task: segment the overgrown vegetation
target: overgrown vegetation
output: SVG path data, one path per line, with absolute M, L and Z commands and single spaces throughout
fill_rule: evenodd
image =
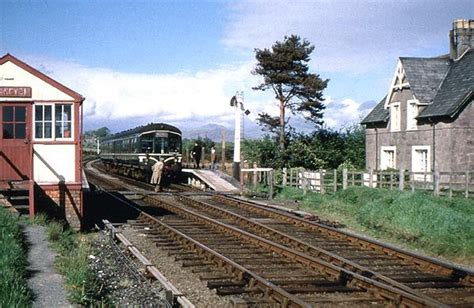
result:
M 105 292 L 95 274 L 90 269 L 88 263 L 88 257 L 91 251 L 91 247 L 86 235 L 80 234 L 75 232 L 71 229 L 60 222 L 55 221 L 47 223 L 47 230 L 48 238 L 53 244 L 53 248 L 60 254 L 56 264 L 59 271 L 65 278 L 67 287 L 69 300 L 73 303 L 88 306 L 96 306 L 105 304 L 107 300 Z
M 276 169 L 280 169 L 284 167 L 301 167 L 312 170 L 322 169 L 336 169 L 342 165 L 349 169 L 363 169 L 365 166 L 365 129 L 358 125 L 338 131 L 327 128 L 321 128 L 309 134 L 297 133 L 294 132 L 287 134 L 285 150 L 281 150 L 275 139 L 269 136 L 263 138 L 258 140 L 245 140 L 242 149 L 244 153 L 244 157 L 251 162 L 255 162 L 262 167 L 271 167 Z
M 367 231 L 373 235 L 396 240 L 411 247 L 415 247 L 437 255 L 442 255 L 460 261 L 474 262 L 474 201 L 462 198 L 455 198 L 451 199 L 433 196 L 428 193 L 420 192 L 411 193 L 394 190 L 374 189 L 363 187 L 351 187 L 333 194 L 310 193 L 303 195 L 301 190 L 293 188 L 285 188 L 277 195 L 277 199 L 286 201 L 291 200 L 298 200 L 301 207 L 314 212 L 340 221 L 356 229 Z
M 0 307 L 23 307 L 30 306 L 32 301 L 32 296 L 27 284 L 27 270 L 26 249 L 20 227 L 17 220 L 6 210 L 0 207 L 0 296 Z

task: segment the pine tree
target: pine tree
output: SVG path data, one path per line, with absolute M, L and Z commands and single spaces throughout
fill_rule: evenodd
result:
M 274 117 L 266 113 L 259 113 L 258 123 L 271 132 L 278 132 L 279 136 L 279 148 L 283 150 L 285 146 L 286 112 L 288 110 L 295 114 L 301 114 L 305 119 L 310 121 L 317 125 L 322 125 L 323 121 L 324 100 L 322 91 L 326 88 L 329 80 L 322 80 L 317 74 L 309 73 L 308 63 L 310 60 L 310 55 L 314 49 L 310 42 L 295 35 L 288 36 L 290 37 L 285 36 L 283 42 L 278 41 L 272 46 L 271 50 L 267 49 L 255 49 L 258 64 L 252 73 L 256 75 L 261 75 L 264 79 L 263 83 L 252 89 L 264 91 L 270 89 L 274 92 L 279 104 L 280 113 L 279 117 Z

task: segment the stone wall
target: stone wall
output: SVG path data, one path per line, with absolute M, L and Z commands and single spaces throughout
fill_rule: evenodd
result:
M 381 123 L 377 126 L 373 124 L 367 126 L 366 135 L 366 169 L 379 169 L 380 163 L 381 146 L 396 146 L 396 169 L 400 168 L 411 171 L 412 169 L 412 146 L 430 146 L 430 160 L 431 168 L 441 172 L 461 172 L 474 170 L 474 108 L 472 102 L 465 107 L 456 119 L 438 119 L 434 121 L 434 130 L 433 123 L 418 123 L 417 130 L 406 130 L 406 100 L 412 97 L 410 90 L 405 89 L 395 94 L 393 101 L 399 101 L 401 104 L 401 130 L 394 132 L 390 131 L 390 122 L 386 123 Z

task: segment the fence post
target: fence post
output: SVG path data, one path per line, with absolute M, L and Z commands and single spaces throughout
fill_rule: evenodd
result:
M 453 194 L 452 185 L 452 172 L 450 172 L 449 175 L 449 198 L 452 198 Z
M 324 178 L 322 169 L 319 169 L 320 177 L 320 193 L 323 194 L 325 193 L 324 182 Z
M 348 172 L 347 168 L 343 168 L 343 173 L 342 186 L 343 190 L 347 189 Z
M 433 192 L 435 196 L 439 196 L 440 190 L 440 185 L 439 187 L 440 181 L 440 174 L 437 170 L 433 172 Z
M 268 177 L 269 193 L 269 199 L 271 200 L 273 197 L 273 169 L 269 171 L 268 172 L 268 176 L 269 178 Z
M 301 172 L 302 179 L 303 193 L 305 196 L 307 193 L 307 180 L 303 169 Z
M 372 188 L 373 188 L 373 169 L 369 169 L 369 187 Z
M 413 172 L 411 173 L 410 174 L 411 188 L 412 192 L 415 192 L 415 173 Z
M 253 188 L 256 189 L 257 187 L 257 171 L 253 171 L 253 179 L 252 177 L 253 183 Z M 256 169 L 257 167 L 257 163 L 253 163 L 253 168 Z
M 290 168 L 290 186 L 293 186 L 293 170 L 294 169 Z
M 469 173 L 467 170 L 465 173 L 465 197 L 466 199 L 469 198 Z
M 283 172 L 281 173 L 283 173 L 282 186 L 284 186 L 285 187 L 287 183 L 287 168 L 285 168 L 287 167 L 283 168 Z
M 334 169 L 334 192 L 337 192 L 337 169 Z
M 399 190 L 402 191 L 404 190 L 404 179 L 405 181 L 404 175 L 404 171 L 401 167 L 399 170 Z

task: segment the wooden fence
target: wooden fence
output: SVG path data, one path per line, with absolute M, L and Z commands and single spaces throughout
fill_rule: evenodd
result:
M 408 172 L 404 170 L 394 171 L 370 171 L 326 170 L 306 170 L 302 168 L 295 168 L 279 170 L 274 170 L 270 168 L 256 168 L 252 169 L 244 169 L 241 178 L 241 185 L 250 184 L 255 187 L 257 183 L 262 183 L 269 186 L 278 185 L 296 187 L 303 190 L 304 193 L 310 191 L 322 193 L 333 192 L 352 186 L 364 186 L 376 188 L 394 189 L 410 191 L 430 191 L 437 196 L 462 196 L 466 198 L 474 198 L 474 171 L 458 172 Z M 273 187 L 270 187 L 270 191 L 273 191 Z
M 376 187 L 389 189 L 408 190 L 414 191 L 419 190 L 432 191 L 434 195 L 442 195 L 450 197 L 457 196 L 463 196 L 466 198 L 474 198 L 474 171 L 458 172 L 407 172 L 403 170 L 395 171 L 349 171 L 345 169 L 341 171 L 335 170 L 326 170 L 310 171 L 299 168 L 292 169 L 283 169 L 282 174 L 282 186 L 288 186 L 297 187 L 305 191 L 309 190 L 323 193 L 347 188 L 349 186 L 364 186 L 376 188 Z

